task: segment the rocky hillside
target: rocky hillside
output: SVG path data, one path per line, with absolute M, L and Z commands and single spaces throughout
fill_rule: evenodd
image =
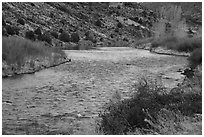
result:
M 157 16 L 153 9 L 148 5 L 153 5 L 149 3 L 103 3 L 99 2 L 91 3 L 84 2 L 60 3 L 47 2 L 43 3 L 41 2 L 29 3 L 15 2 L 17 3 L 3 2 L 2 7 L 3 27 L 2 32 L 4 36 L 14 35 L 18 35 L 24 37 L 34 40 L 38 40 L 45 41 L 49 44 L 53 46 L 63 46 L 61 47 L 73 46 L 81 42 L 83 46 L 88 40 L 95 46 L 127 46 L 135 40 L 145 37 L 150 37 L 152 34 L 151 28 L 154 22 L 157 21 Z M 193 14 L 189 17 L 193 20 L 194 15 L 196 16 L 197 24 L 201 23 L 201 10 L 192 10 L 197 12 L 199 14 Z M 60 35 L 65 32 L 69 35 L 61 36 Z M 68 38 L 64 41 L 63 36 Z

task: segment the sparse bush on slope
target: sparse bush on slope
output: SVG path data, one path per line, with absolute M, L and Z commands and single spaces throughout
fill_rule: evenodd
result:
M 63 31 L 63 29 L 61 27 L 59 30 L 59 33 L 62 33 Z
M 25 36 L 25 38 L 35 41 L 36 40 L 35 33 L 34 32 L 30 30 L 31 31 L 26 31 Z
M 98 19 L 94 24 L 99 27 L 102 27 L 102 23 L 103 24 L 101 20 Z
M 40 36 L 40 40 L 43 41 L 44 41 L 50 44 L 52 43 L 52 39 L 50 33 L 49 32 L 45 32 Z
M 17 23 L 22 24 L 20 25 L 25 25 L 25 20 L 23 18 L 19 18 L 17 21 Z
M 19 28 L 15 26 L 14 26 L 9 25 L 5 26 L 6 30 L 9 35 L 18 35 L 19 33 Z
M 121 22 L 118 22 L 117 26 L 118 28 L 122 28 L 123 26 Z
M 87 31 L 85 34 L 85 40 L 88 40 L 94 43 L 96 43 L 97 42 L 96 37 L 92 31 Z
M 77 33 L 72 33 L 71 36 L 71 42 L 78 43 L 80 39 L 79 34 Z
M 33 32 L 39 36 L 43 35 L 42 34 L 42 32 L 40 28 L 39 27 Z
M 59 36 L 57 32 L 53 31 L 50 33 L 54 38 L 58 39 Z
M 64 42 L 70 42 L 70 36 L 67 32 L 63 31 L 59 36 L 59 40 L 63 41 Z

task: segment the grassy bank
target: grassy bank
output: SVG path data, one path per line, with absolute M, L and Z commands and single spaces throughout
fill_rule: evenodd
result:
M 6 73 L 14 74 L 12 73 L 17 73 L 21 71 L 23 72 L 26 69 L 36 69 L 36 67 L 53 65 L 61 61 L 66 58 L 65 54 L 62 50 L 46 46 L 39 42 L 34 42 L 30 40 L 22 38 L 23 37 L 3 37 L 2 40 L 2 58 L 3 66 L 2 64 L 3 69 L 3 73 L 8 74 Z

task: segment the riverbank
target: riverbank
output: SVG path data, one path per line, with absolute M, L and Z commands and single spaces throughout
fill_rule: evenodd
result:
M 47 68 L 71 61 L 72 60 L 68 59 L 64 52 L 60 49 L 49 46 L 51 45 L 46 45 L 46 43 L 37 41 L 33 41 L 26 39 L 22 37 L 14 36 L 10 37 L 3 37 L 2 42 L 2 76 L 3 78 L 23 74 L 28 74 L 36 72 L 45 68 Z
M 50 62 L 47 58 L 43 59 L 39 60 L 40 59 L 34 60 L 28 60 L 25 65 L 20 68 L 16 67 L 18 66 L 12 65 L 7 65 L 7 63 L 5 62 L 2 63 L 2 78 L 12 77 L 18 75 L 28 74 L 32 74 L 39 71 L 43 69 L 45 69 L 57 66 L 64 63 L 71 62 L 71 59 L 65 58 L 61 58 L 54 62 Z
M 162 47 L 151 48 L 151 43 L 144 43 L 146 44 L 142 44 L 135 46 L 133 46 L 137 49 L 141 49 L 148 50 L 154 53 L 164 55 L 179 56 L 185 57 L 189 57 L 190 55 L 190 53 L 186 52 L 179 52 L 174 50 L 162 48 Z

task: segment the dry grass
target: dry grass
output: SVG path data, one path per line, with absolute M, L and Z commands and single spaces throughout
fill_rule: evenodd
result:
M 52 58 L 52 53 L 57 53 L 54 55 L 57 55 L 57 58 L 65 57 L 65 53 L 63 51 L 46 46 L 42 45 L 42 43 L 33 42 L 27 39 L 26 39 L 19 37 L 3 37 L 2 40 L 2 60 L 6 62 L 9 65 L 13 64 L 17 64 L 18 66 L 19 67 L 23 65 L 26 61 L 27 58 L 32 58 L 34 59 L 44 57 Z M 55 57 L 56 59 L 56 56 Z

